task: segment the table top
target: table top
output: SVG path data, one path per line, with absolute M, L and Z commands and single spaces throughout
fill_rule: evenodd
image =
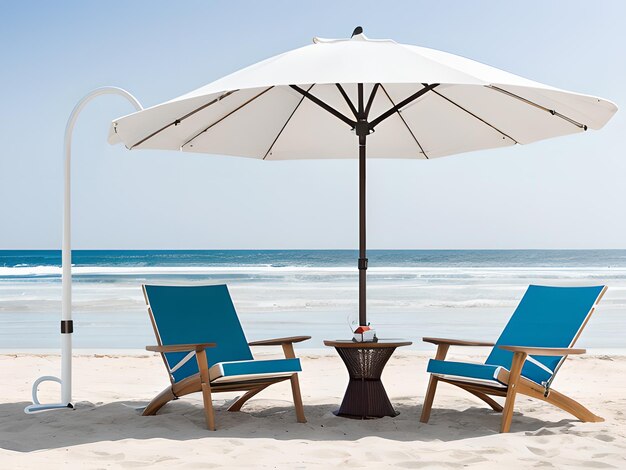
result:
M 327 346 L 339 348 L 358 348 L 363 349 L 386 348 L 394 348 L 404 346 L 408 346 L 412 344 L 412 341 L 405 341 L 397 339 L 379 339 L 378 342 L 357 342 L 350 340 L 324 340 L 324 344 Z

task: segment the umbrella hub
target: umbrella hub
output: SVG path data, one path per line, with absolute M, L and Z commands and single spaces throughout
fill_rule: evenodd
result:
M 364 118 L 359 118 L 356 122 L 355 129 L 356 135 L 360 137 L 364 137 L 373 132 L 373 129 L 371 129 L 368 121 L 367 118 L 363 117 Z

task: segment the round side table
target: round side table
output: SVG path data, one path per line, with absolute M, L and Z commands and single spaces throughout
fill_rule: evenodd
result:
M 349 382 L 340 408 L 334 413 L 338 416 L 360 419 L 380 418 L 386 416 L 394 417 L 398 415 L 391 404 L 382 383 L 380 377 L 387 362 L 397 347 L 412 345 L 411 341 L 381 340 L 377 342 L 354 342 L 350 340 L 325 340 L 324 345 L 334 347 L 345 364 L 349 375 Z

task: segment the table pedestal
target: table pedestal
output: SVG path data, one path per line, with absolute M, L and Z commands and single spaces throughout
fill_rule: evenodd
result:
M 386 416 L 394 417 L 398 415 L 391 404 L 380 378 L 385 365 L 395 350 L 395 347 L 378 347 L 374 348 L 368 347 L 368 343 L 363 343 L 363 347 L 347 347 L 335 346 L 338 353 L 347 367 L 350 379 L 341 405 L 335 414 L 339 416 L 360 419 L 378 418 Z

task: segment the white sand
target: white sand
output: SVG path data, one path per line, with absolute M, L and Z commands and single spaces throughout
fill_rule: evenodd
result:
M 239 414 L 227 412 L 225 406 L 236 394 L 215 394 L 218 431 L 206 431 L 200 395 L 193 395 L 167 405 L 158 416 L 143 417 L 132 408 L 142 406 L 168 383 L 161 359 L 155 354 L 80 356 L 75 358 L 74 393 L 77 402 L 75 411 L 58 411 L 27 415 L 21 410 L 28 404 L 31 383 L 36 377 L 59 370 L 59 356 L 30 354 L 0 355 L 2 378 L 0 402 L 0 469 L 35 468 L 204 468 L 227 467 L 254 468 L 362 467 L 433 468 L 626 468 L 626 421 L 625 412 L 626 356 L 592 356 L 568 359 L 553 386 L 582 402 L 607 420 L 602 423 L 583 423 L 551 406 L 523 397 L 519 398 L 510 435 L 499 435 L 499 417 L 475 398 L 449 385 L 441 384 L 429 425 L 418 423 L 427 379 L 425 368 L 428 354 L 411 351 L 397 351 L 382 377 L 394 406 L 402 413 L 396 418 L 362 421 L 337 418 L 332 414 L 342 398 L 347 378 L 343 364 L 335 354 L 304 352 L 301 384 L 308 424 L 296 424 L 288 383 L 274 385 L 250 401 Z M 41 399 L 55 399 L 58 395 L 57 384 L 42 384 Z M 467 358 L 460 349 L 453 357 Z

